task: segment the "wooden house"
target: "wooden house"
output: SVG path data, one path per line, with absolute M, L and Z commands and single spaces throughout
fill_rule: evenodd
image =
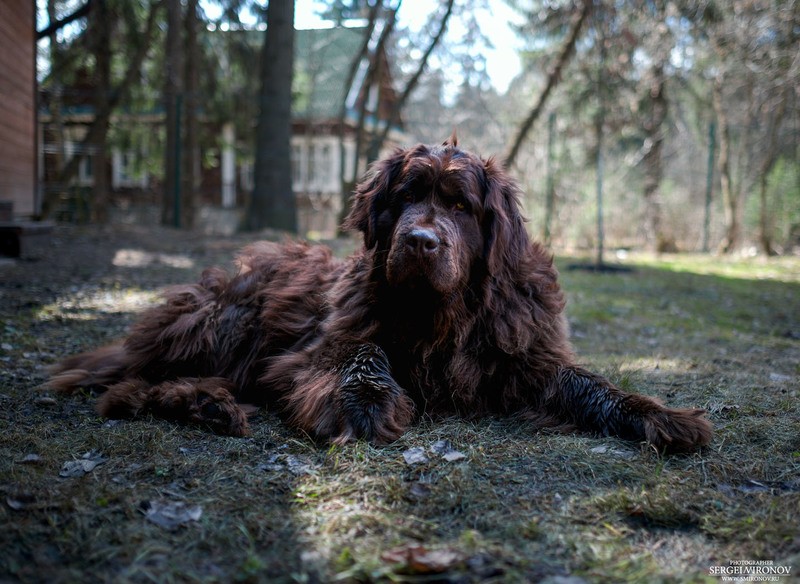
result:
M 397 98 L 392 85 L 391 68 L 385 53 L 375 56 L 381 62 L 379 79 L 371 83 L 366 74 L 367 57 L 358 64 L 353 83 L 348 87 L 349 72 L 364 42 L 365 28 L 337 27 L 296 31 L 292 123 L 292 183 L 297 198 L 299 234 L 312 237 L 333 237 L 337 232 L 342 203 L 342 185 L 353 181 L 364 169 L 355 159 L 358 123 L 361 110 L 372 112 L 365 117 L 366 129 L 383 128 Z M 255 125 L 256 94 L 231 96 L 231 102 L 223 107 L 230 110 L 231 121 L 201 115 L 204 136 L 212 138 L 201 144 L 197 165 L 202 168 L 198 188 L 204 218 L 214 214 L 214 210 L 243 209 L 253 188 L 254 139 L 251 132 Z M 160 177 L 140 169 L 146 166 L 136 162 L 160 149 L 133 140 L 123 149 L 113 145 L 110 157 L 111 203 L 128 207 L 143 203 L 156 207 L 161 190 Z M 147 125 L 152 131 L 137 133 L 150 141 L 159 135 L 164 123 L 163 112 L 150 111 L 118 113 L 112 119 L 112 126 L 128 124 Z M 83 135 L 87 112 L 85 104 L 67 104 L 62 113 L 77 141 Z M 209 32 L 211 44 L 222 35 L 239 35 L 250 48 L 250 55 L 258 54 L 264 31 L 217 31 Z M 77 185 L 91 186 L 94 169 L 87 159 L 75 181 Z M 391 128 L 388 146 L 404 141 L 401 122 Z M 48 137 L 49 111 L 42 111 L 43 136 Z M 42 147 L 46 167 L 51 168 L 46 142 Z M 236 54 L 225 52 L 229 67 Z M 243 110 L 247 119 L 241 122 Z M 221 45 L 216 51 L 226 51 Z

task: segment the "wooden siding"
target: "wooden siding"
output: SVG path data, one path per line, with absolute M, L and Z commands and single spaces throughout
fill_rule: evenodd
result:
M 36 189 L 35 56 L 34 0 L 0 0 L 0 200 L 13 202 L 15 216 L 29 216 L 37 213 Z

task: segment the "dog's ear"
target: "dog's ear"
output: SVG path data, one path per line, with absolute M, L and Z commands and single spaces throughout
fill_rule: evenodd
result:
M 483 229 L 486 269 L 489 277 L 488 284 L 484 289 L 487 296 L 486 303 L 491 309 L 487 323 L 498 347 L 511 355 L 528 349 L 538 340 L 554 333 L 542 329 L 563 325 L 559 318 L 566 303 L 557 282 L 558 273 L 553 263 L 552 255 L 543 247 L 529 239 L 519 207 L 519 189 L 496 161 L 490 159 L 484 163 L 485 181 Z M 508 314 L 516 315 L 514 319 L 507 319 Z
M 519 206 L 519 189 L 497 161 L 491 158 L 484 162 L 485 179 L 483 233 L 484 237 L 484 254 L 489 274 L 496 277 L 504 277 L 504 272 L 516 270 L 529 245 L 529 240 Z
M 382 160 L 375 162 L 362 180 L 356 187 L 351 203 L 351 209 L 343 223 L 343 228 L 347 230 L 357 230 L 363 233 L 365 246 L 369 249 L 375 246 L 378 241 L 378 220 L 380 215 L 389 208 L 391 189 L 402 169 L 406 150 L 398 149 L 390 156 Z

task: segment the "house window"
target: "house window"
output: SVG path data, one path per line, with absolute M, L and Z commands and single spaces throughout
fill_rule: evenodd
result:
M 295 143 L 292 146 L 291 156 L 292 176 L 293 190 L 302 190 L 305 182 L 305 171 L 306 162 L 304 154 L 306 149 L 305 149 L 303 144 Z
M 129 184 L 133 181 L 134 161 L 134 155 L 130 152 L 122 152 L 120 158 L 119 178 L 121 183 Z
M 138 156 L 134 150 L 127 150 L 123 151 L 114 149 L 113 154 L 113 162 L 112 185 L 114 188 L 125 187 L 146 187 L 148 178 L 146 172 L 137 171 Z
M 85 156 L 79 161 L 78 178 L 79 185 L 87 185 L 93 183 L 93 156 Z
M 332 150 L 330 144 L 324 143 L 320 144 L 318 143 L 313 145 L 309 162 L 310 182 L 313 188 L 317 190 L 328 190 L 332 181 L 332 161 L 333 163 Z
M 80 186 L 91 186 L 93 183 L 93 157 L 90 150 L 88 151 L 80 144 L 70 141 L 65 141 L 65 151 L 67 159 L 75 155 L 80 151 L 87 152 L 79 161 L 77 174 L 72 180 L 72 184 L 76 184 Z
M 339 158 L 335 142 L 329 138 L 298 137 L 291 145 L 291 166 L 293 190 L 297 192 L 334 192 L 338 190 L 338 170 Z
M 240 178 L 242 189 L 246 192 L 252 192 L 254 188 L 254 165 L 252 161 L 242 161 L 240 168 Z

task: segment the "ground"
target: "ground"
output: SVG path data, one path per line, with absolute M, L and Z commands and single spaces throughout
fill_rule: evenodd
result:
M 717 431 L 711 446 L 699 453 L 663 457 L 644 445 L 588 436 L 535 433 L 521 423 L 506 420 L 422 422 L 391 446 L 378 448 L 361 443 L 326 448 L 287 428 L 269 412 L 256 415 L 248 438 L 233 438 L 153 419 L 119 422 L 100 419 L 89 395 L 55 396 L 35 389 L 45 378 L 45 366 L 74 351 L 91 348 L 121 336 L 136 314 L 167 284 L 194 280 L 204 265 L 225 264 L 248 237 L 212 237 L 160 228 L 117 227 L 59 227 L 35 260 L 0 262 L 0 582 L 326 582 L 330 581 L 495 582 L 720 582 L 722 570 L 757 567 L 791 574 L 780 582 L 796 580 L 800 562 L 800 258 L 732 260 L 701 256 L 627 257 L 631 272 L 592 273 L 568 269 L 572 259 L 559 259 L 574 342 L 585 364 L 626 388 L 658 397 L 673 405 L 706 407 Z

